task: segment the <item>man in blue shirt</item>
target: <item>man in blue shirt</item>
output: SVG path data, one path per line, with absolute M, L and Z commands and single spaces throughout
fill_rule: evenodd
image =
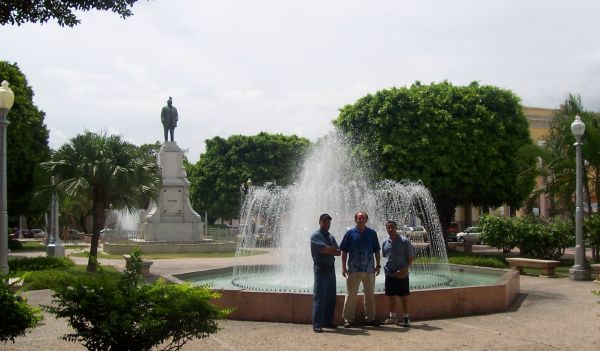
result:
M 319 219 L 319 223 L 320 229 L 313 233 L 311 237 L 311 253 L 313 260 L 314 279 L 313 302 L 313 331 L 317 333 L 323 333 L 322 328 L 336 328 L 337 326 L 333 324 L 333 319 L 336 301 L 336 281 L 334 261 L 334 256 L 340 256 L 340 251 L 338 245 L 335 239 L 329 232 L 332 217 L 327 214 L 322 214 Z
M 346 278 L 347 292 L 343 311 L 344 327 L 349 328 L 353 326 L 355 313 L 356 300 L 359 286 L 362 282 L 364 293 L 365 312 L 366 314 L 365 320 L 367 325 L 375 326 L 379 326 L 379 321 L 375 320 L 375 301 L 374 296 L 375 278 L 380 272 L 380 245 L 378 239 L 377 234 L 373 229 L 366 227 L 368 216 L 366 212 L 357 212 L 355 216 L 356 227 L 348 230 L 343 237 L 340 248 L 342 252 L 342 275 Z M 373 261 L 375 256 L 376 263 Z
M 409 268 L 413 261 L 414 257 L 414 250 L 412 244 L 406 237 L 398 235 L 396 222 L 392 221 L 388 221 L 386 225 L 386 230 L 390 237 L 384 241 L 382 247 L 383 256 L 388 258 L 384 268 L 385 276 L 385 293 L 388 298 L 390 309 L 389 318 L 384 321 L 384 324 L 398 324 L 396 313 L 397 300 L 399 295 L 402 302 L 403 312 L 403 322 L 400 324 L 404 327 L 410 327 L 409 294 Z

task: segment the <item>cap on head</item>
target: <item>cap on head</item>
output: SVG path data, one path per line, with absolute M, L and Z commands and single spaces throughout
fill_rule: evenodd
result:
M 332 220 L 332 218 L 329 214 L 325 213 L 324 213 L 320 215 L 319 219 L 320 221 L 325 220 Z

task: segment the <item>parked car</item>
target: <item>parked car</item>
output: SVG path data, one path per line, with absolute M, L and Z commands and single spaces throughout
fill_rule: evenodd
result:
M 449 242 L 455 242 L 458 240 L 457 237 L 458 231 L 459 233 L 458 224 L 455 222 L 450 222 L 450 223 L 446 232 L 446 240 Z
M 479 228 L 480 227 L 468 227 L 464 231 L 457 234 L 457 240 L 460 242 L 464 242 L 482 244 L 483 246 L 484 242 L 481 239 L 481 232 Z
M 85 233 L 81 232 L 78 231 L 72 228 L 71 227 L 68 231 L 68 238 L 64 238 L 62 232 L 60 236 L 62 240 L 83 240 L 84 236 Z
M 22 238 L 44 238 L 48 235 L 47 234 L 46 232 L 40 229 L 18 229 L 13 233 L 9 235 L 9 238 L 13 239 L 17 239 L 21 238 L 21 234 L 22 234 Z
M 422 226 L 404 226 L 403 230 L 406 237 L 412 242 L 428 242 L 428 234 L 424 227 Z
M 44 239 L 47 237 L 47 233 L 44 231 L 40 229 L 31 229 L 30 231 L 33 235 L 34 238 L 40 239 Z

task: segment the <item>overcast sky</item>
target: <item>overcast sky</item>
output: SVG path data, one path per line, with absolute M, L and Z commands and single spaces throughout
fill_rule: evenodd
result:
M 50 147 L 56 148 L 85 129 L 120 134 L 135 145 L 162 140 L 160 110 L 170 95 L 181 116 L 174 138 L 182 148 L 189 150 L 188 158 L 195 163 L 209 138 L 237 134 L 253 135 L 261 131 L 300 135 L 314 140 L 332 129 L 331 123 L 341 107 L 382 88 L 411 85 L 416 79 L 426 83 L 448 80 L 457 86 L 476 81 L 509 89 L 519 95 L 526 106 L 557 108 L 569 93 L 580 94 L 586 109 L 600 111 L 600 1 L 541 1 L 522 0 L 474 1 L 326 0 L 280 1 L 272 0 L 235 1 L 163 0 L 139 1 L 133 8 L 134 16 L 124 20 L 110 12 L 81 13 L 82 24 L 74 28 L 62 28 L 55 23 L 0 27 L 0 59 L 18 63 L 35 92 L 34 104 L 46 112 L 46 123 L 50 131 Z

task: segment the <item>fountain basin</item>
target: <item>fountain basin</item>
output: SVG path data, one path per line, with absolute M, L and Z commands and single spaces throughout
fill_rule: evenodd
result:
M 453 280 L 468 280 L 471 273 L 495 276 L 493 283 L 486 282 L 481 285 L 472 285 L 411 290 L 411 316 L 413 320 L 463 316 L 474 314 L 501 312 L 507 310 L 519 294 L 520 285 L 518 272 L 491 268 L 456 265 L 449 264 Z M 233 286 L 227 287 L 215 285 L 215 289 L 222 293 L 221 297 L 212 302 L 222 307 L 231 307 L 235 309 L 228 318 L 236 320 L 302 323 L 311 323 L 312 315 L 312 292 L 253 291 Z M 217 281 L 216 277 L 222 277 L 233 274 L 233 267 L 163 276 L 167 279 L 178 283 L 192 281 L 198 284 L 206 284 L 212 281 Z M 377 319 L 384 320 L 389 312 L 387 297 L 381 292 L 376 292 L 375 296 Z M 343 323 L 341 316 L 345 297 L 343 293 L 338 293 L 336 302 L 335 323 Z M 357 321 L 364 315 L 362 295 L 359 294 L 356 315 Z

